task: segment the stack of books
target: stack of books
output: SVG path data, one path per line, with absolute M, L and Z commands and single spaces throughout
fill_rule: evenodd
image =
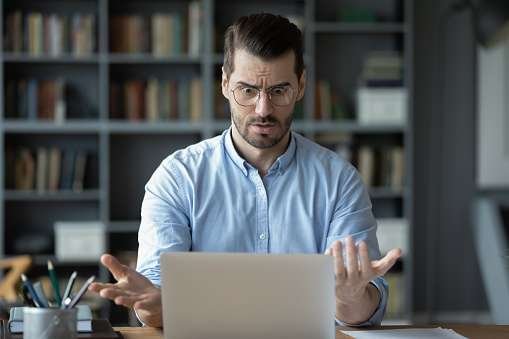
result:
M 407 110 L 407 91 L 403 84 L 403 59 L 399 53 L 391 51 L 371 52 L 365 59 L 359 81 L 359 87 L 357 93 L 357 117 L 359 122 L 364 124 L 377 123 L 403 124 L 406 122 Z
M 70 53 L 76 56 L 87 56 L 94 52 L 96 45 L 95 18 L 95 14 L 75 14 L 71 16 L 65 16 L 54 14 L 44 14 L 37 12 L 30 12 L 23 16 L 22 12 L 18 10 L 8 13 L 6 17 L 5 51 L 16 53 L 26 52 L 31 55 L 36 56 L 48 55 L 51 56 L 59 56 Z
M 69 149 L 63 150 L 57 147 L 39 147 L 34 150 L 27 147 L 20 147 L 16 150 L 8 149 L 6 169 L 7 186 L 19 190 L 36 190 L 40 193 L 49 192 L 53 192 L 61 190 L 68 191 L 81 192 L 84 188 L 84 182 L 86 173 L 87 157 L 87 152 L 80 150 L 75 150 Z
M 326 80 L 319 80 L 316 85 L 315 89 L 316 93 L 315 92 L 316 100 L 315 98 L 314 120 L 342 120 L 347 119 L 350 117 L 345 106 L 344 100 L 332 86 L 330 82 Z
M 202 118 L 202 110 L 203 84 L 200 78 L 178 80 L 160 80 L 156 78 L 150 78 L 147 80 L 130 80 L 123 82 L 112 82 L 110 86 L 110 115 L 111 119 L 125 119 L 131 121 L 154 121 L 169 120 L 200 121 Z
M 201 34 L 202 20 L 201 6 L 199 1 L 191 1 L 188 6 L 187 18 L 183 13 L 176 12 L 170 13 L 159 12 L 155 13 L 150 16 L 134 15 L 116 15 L 111 18 L 110 23 L 110 50 L 114 53 L 150 53 L 156 57 L 162 57 L 175 56 L 187 53 L 192 56 L 199 56 L 201 49 L 202 32 Z
M 92 313 L 89 305 L 81 304 L 76 306 L 78 310 L 77 313 L 77 332 L 92 332 Z M 23 307 L 14 307 L 10 309 L 8 325 L 9 331 L 12 333 L 23 333 Z
M 11 80 L 7 81 L 6 88 L 6 117 L 10 118 L 34 120 L 40 119 L 53 121 L 57 123 L 62 123 L 66 120 L 67 106 L 65 93 L 66 91 L 66 83 L 64 79 L 46 80 L 38 80 L 34 78 L 29 79 Z
M 366 187 L 379 187 L 390 188 L 394 190 L 401 190 L 404 184 L 404 149 L 400 146 L 379 146 L 363 145 L 358 150 L 356 160 L 356 165 Z

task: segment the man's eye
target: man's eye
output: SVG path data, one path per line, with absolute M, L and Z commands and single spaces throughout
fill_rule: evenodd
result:
M 279 95 L 284 95 L 286 91 L 286 88 L 282 87 L 276 87 L 271 90 L 271 94 L 274 95 L 276 95 L 281 96 Z
M 241 93 L 246 96 L 251 96 L 256 95 L 256 90 L 252 88 L 248 87 L 243 87 L 245 88 L 241 88 Z

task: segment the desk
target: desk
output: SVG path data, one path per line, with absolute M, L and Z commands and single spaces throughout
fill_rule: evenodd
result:
M 455 330 L 456 332 L 469 338 L 490 339 L 505 339 L 509 338 L 509 325 L 499 325 L 501 326 L 493 325 L 440 325 L 444 328 L 449 328 Z M 124 339 L 163 339 L 162 332 L 159 330 L 151 328 L 129 327 L 119 327 L 114 330 L 120 331 L 124 337 Z M 392 326 L 388 327 L 382 327 L 377 329 L 390 328 L 409 328 L 409 326 Z M 340 327 L 336 333 L 336 339 L 339 339 L 344 337 L 339 331 Z M 350 330 L 356 330 L 353 328 L 343 328 Z M 415 326 L 418 327 L 429 327 L 427 326 Z

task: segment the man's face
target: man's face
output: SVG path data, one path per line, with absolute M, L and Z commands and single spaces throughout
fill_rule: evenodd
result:
M 275 59 L 266 61 L 249 53 L 242 48 L 234 52 L 234 70 L 229 79 L 223 71 L 222 90 L 223 94 L 229 101 L 232 118 L 234 126 L 245 141 L 256 148 L 269 148 L 278 144 L 288 132 L 291 124 L 295 102 L 301 99 L 304 93 L 305 73 L 301 76 L 300 82 L 294 70 L 295 54 L 291 51 Z M 237 102 L 243 103 L 239 98 L 239 92 L 250 93 L 260 89 L 259 99 L 252 104 L 247 106 L 242 105 Z M 283 90 L 291 91 L 291 99 L 287 105 L 276 105 L 275 96 Z M 269 93 L 272 93 L 272 102 L 269 98 Z

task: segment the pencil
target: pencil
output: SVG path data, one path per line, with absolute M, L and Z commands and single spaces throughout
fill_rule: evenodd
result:
M 59 284 L 58 280 L 53 264 L 49 259 L 47 263 L 49 275 L 54 292 L 54 294 L 55 300 L 58 305 L 61 305 L 62 301 L 62 297 L 61 297 Z
M 42 307 L 42 303 L 39 298 L 39 297 L 35 291 L 32 284 L 24 274 L 21 274 L 21 278 L 24 286 L 25 286 L 32 297 L 32 299 L 36 307 Z

